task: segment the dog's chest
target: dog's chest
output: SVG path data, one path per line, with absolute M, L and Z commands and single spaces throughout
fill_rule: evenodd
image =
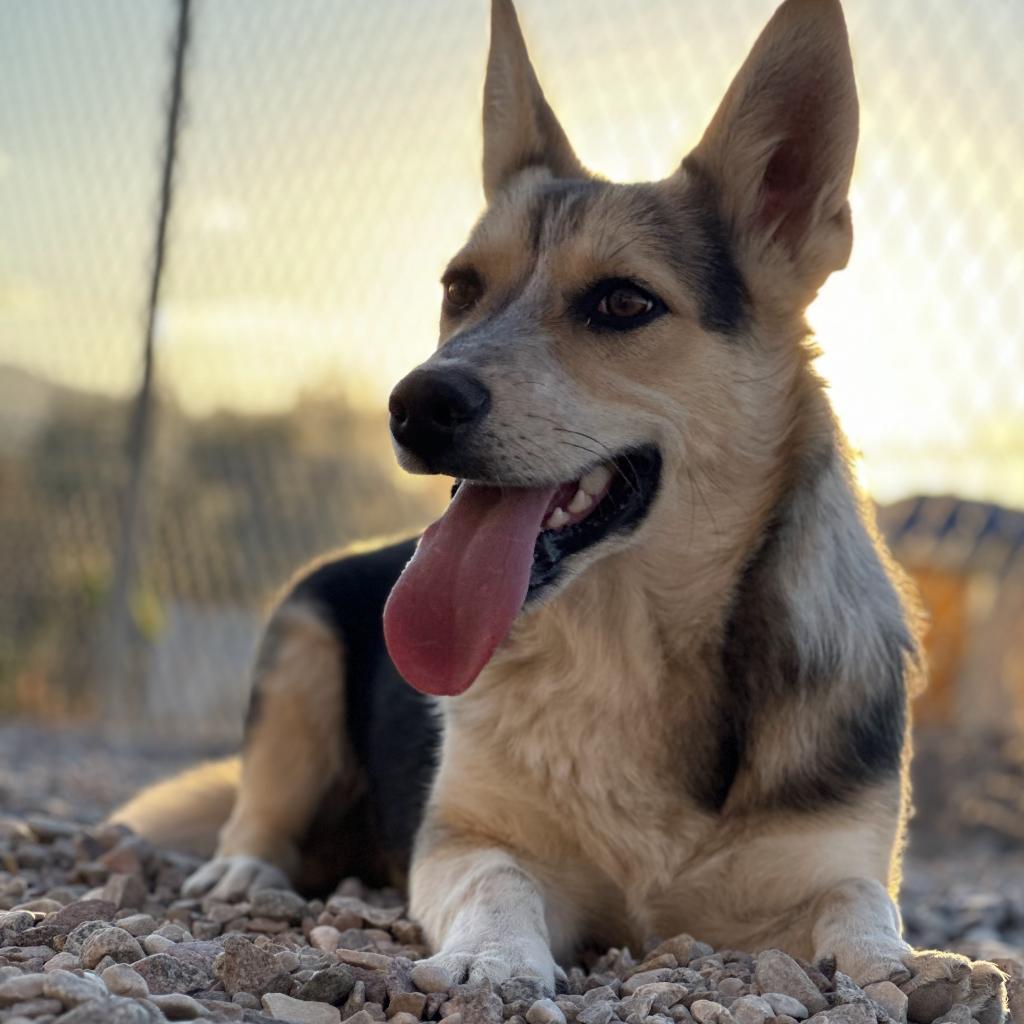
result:
M 608 657 L 590 659 L 544 677 L 535 671 L 526 677 L 514 668 L 487 680 L 471 706 L 450 717 L 446 747 L 459 750 L 459 786 L 479 784 L 495 806 L 494 814 L 526 815 L 517 808 L 528 808 L 531 819 L 556 822 L 567 846 L 588 862 L 595 872 L 628 888 L 655 892 L 674 885 L 686 872 L 686 865 L 716 827 L 716 817 L 702 810 L 693 796 L 693 773 L 703 771 L 693 735 L 695 723 L 707 717 L 700 706 L 706 687 L 703 679 L 665 681 L 649 661 L 646 676 Z M 529 822 L 522 822 L 516 830 L 529 832 Z

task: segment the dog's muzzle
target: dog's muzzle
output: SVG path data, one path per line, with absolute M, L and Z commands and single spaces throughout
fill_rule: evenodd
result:
M 395 387 L 389 399 L 390 429 L 395 442 L 421 462 L 428 472 L 445 472 L 445 467 L 455 460 L 472 432 L 486 416 L 491 406 L 491 394 L 482 382 L 465 370 L 453 368 L 424 368 L 413 370 Z

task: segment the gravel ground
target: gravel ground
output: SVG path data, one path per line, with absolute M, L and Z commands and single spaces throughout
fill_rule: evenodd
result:
M 865 993 L 827 964 L 801 964 L 774 950 L 757 956 L 711 948 L 685 935 L 648 950 L 611 950 L 570 970 L 568 991 L 549 1001 L 528 981 L 516 978 L 496 989 L 449 986 L 418 961 L 427 953 L 418 927 L 404 916 L 400 893 L 368 891 L 349 879 L 329 899 L 308 901 L 284 890 L 264 890 L 242 903 L 181 899 L 181 883 L 199 862 L 152 846 L 120 829 L 96 824 L 109 807 L 147 782 L 194 760 L 196 753 L 168 743 L 113 743 L 91 734 L 7 726 L 0 731 L 0 975 L 0 1021 L 23 1023 L 122 1024 L 166 1020 L 340 1022 L 352 1023 L 442 1021 L 446 1024 L 784 1024 L 884 1024 L 907 1019 L 907 997 L 887 981 Z M 976 843 L 957 850 L 955 858 L 909 858 L 903 907 L 913 943 L 991 957 L 1013 957 L 1024 952 L 1024 862 L 1019 852 Z M 954 1006 L 942 1019 L 950 1024 L 972 1024 L 967 1008 Z

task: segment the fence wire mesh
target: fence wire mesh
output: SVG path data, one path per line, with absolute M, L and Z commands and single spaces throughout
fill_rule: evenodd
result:
M 126 532 L 133 404 L 138 397 L 179 0 L 6 0 L 0 12 L 0 707 L 50 715 L 104 711 L 171 729 L 237 731 L 261 612 L 275 589 L 308 557 L 355 539 L 415 528 L 440 506 L 445 490 L 395 474 L 383 409 L 388 388 L 432 348 L 439 274 L 480 210 L 478 109 L 487 37 L 485 0 L 193 0 L 161 300 L 156 315 L 152 442 L 147 451 L 128 607 L 131 640 L 102 655 Z M 1024 505 L 1024 10 L 1017 0 L 959 3 L 954 0 L 857 0 L 847 5 L 861 97 L 862 133 L 853 196 L 857 240 L 850 269 L 832 279 L 811 312 L 839 413 L 862 457 L 864 481 L 887 510 L 882 522 L 910 566 L 936 573 L 965 628 L 998 607 L 1008 624 L 1000 635 L 999 692 L 1024 693 L 1024 655 L 1015 644 L 1024 529 L 1004 508 Z M 520 0 L 520 13 L 544 87 L 585 163 L 616 179 L 665 176 L 694 142 L 773 4 L 771 0 Z M 948 668 L 951 709 L 969 663 L 962 644 Z M 965 532 L 988 553 L 950 556 L 949 536 Z M 953 495 L 923 513 L 915 495 Z

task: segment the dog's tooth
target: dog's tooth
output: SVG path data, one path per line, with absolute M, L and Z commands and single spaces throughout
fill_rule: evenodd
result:
M 593 502 L 592 496 L 588 494 L 581 488 L 577 490 L 572 500 L 567 507 L 567 511 L 573 515 L 581 513 L 591 506 Z
M 580 481 L 579 488 L 593 497 L 599 495 L 605 488 L 611 479 L 612 473 L 611 469 L 607 466 L 603 464 L 588 472 Z
M 564 526 L 570 518 L 568 513 L 562 507 L 557 507 L 549 516 L 544 525 L 548 529 L 557 530 Z

